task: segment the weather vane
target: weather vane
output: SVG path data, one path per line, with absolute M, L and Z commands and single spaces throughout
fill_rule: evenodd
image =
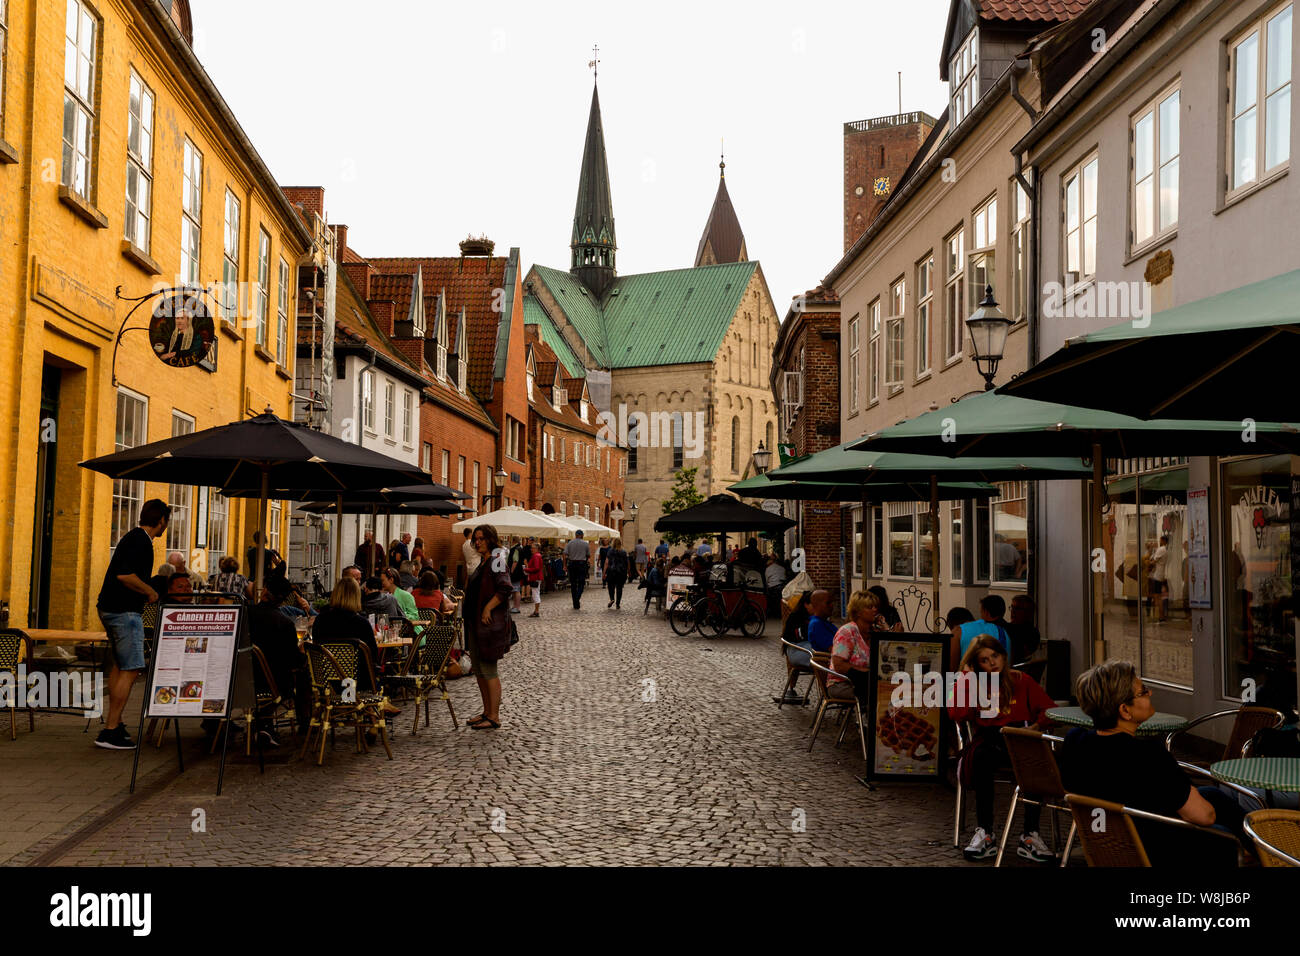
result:
M 588 66 L 592 69 L 594 78 L 598 78 L 598 66 L 600 62 L 598 55 L 599 55 L 599 48 L 598 45 L 593 47 L 593 60 L 589 62 Z

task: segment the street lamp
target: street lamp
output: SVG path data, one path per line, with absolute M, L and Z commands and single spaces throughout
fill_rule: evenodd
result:
M 630 501 L 628 506 L 629 510 L 628 519 L 630 522 L 635 523 L 637 518 L 638 506 L 635 501 Z
M 496 494 L 488 494 L 483 497 L 483 503 L 496 499 L 499 503 L 502 498 L 502 494 L 509 477 L 503 469 L 499 468 L 493 476 L 493 484 Z
M 753 454 L 753 462 L 755 470 L 758 474 L 764 474 L 770 468 L 772 453 L 765 448 L 763 442 L 760 441 L 758 448 Z
M 993 382 L 999 364 L 1004 356 L 1005 346 L 1009 330 L 1014 323 L 1005 317 L 994 298 L 992 286 L 987 284 L 984 299 L 966 322 L 973 344 L 977 369 L 985 379 L 985 391 L 992 391 L 995 387 Z

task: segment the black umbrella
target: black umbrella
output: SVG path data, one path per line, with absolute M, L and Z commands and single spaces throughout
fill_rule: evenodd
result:
M 378 488 L 427 483 L 428 477 L 417 467 L 278 417 L 268 409 L 264 415 L 144 445 L 80 463 L 82 467 L 119 479 L 232 488 L 259 488 L 259 527 L 264 533 L 270 488 L 316 488 L 316 494 L 360 488 Z M 258 549 L 256 583 L 259 593 L 263 584 L 265 549 Z
M 452 501 L 441 499 L 427 499 L 422 501 L 412 501 L 389 505 L 381 508 L 382 512 L 400 515 L 437 516 L 456 516 L 471 512 Z M 316 514 L 333 514 L 350 515 L 375 513 L 378 506 L 362 502 L 345 499 L 342 509 L 336 502 L 311 502 L 300 505 L 300 510 Z
M 678 512 L 661 517 L 654 526 L 656 531 L 689 534 L 721 533 L 724 547 L 726 532 L 763 531 L 784 531 L 797 523 L 791 519 L 747 505 L 730 495 L 719 494 L 712 496 L 704 502 Z

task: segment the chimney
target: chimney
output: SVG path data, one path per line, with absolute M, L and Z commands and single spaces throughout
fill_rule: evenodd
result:
M 345 258 L 345 252 L 347 248 L 348 229 L 348 225 L 332 225 L 331 228 L 333 230 L 335 238 L 336 260 L 342 262 Z

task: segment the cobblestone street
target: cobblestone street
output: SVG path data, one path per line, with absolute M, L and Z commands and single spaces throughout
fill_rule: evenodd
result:
M 853 779 L 862 769 L 855 741 L 834 749 L 834 732 L 823 732 L 811 754 L 805 750 L 812 708 L 776 708 L 770 699 L 784 678 L 773 620 L 763 640 L 679 638 L 660 616 L 643 617 L 636 595 L 621 613 L 606 610 L 602 592 L 590 589 L 582 611 L 573 612 L 566 595 L 548 595 L 541 620 L 520 619 L 521 642 L 502 664 L 504 695 L 501 731 L 473 732 L 462 725 L 479 707 L 472 679 L 450 684 L 462 727 L 454 732 L 444 703 L 431 708 L 432 727 L 410 737 L 410 709 L 396 720 L 395 761 L 389 762 L 379 747 L 357 756 L 342 735 L 322 767 L 278 753 L 262 777 L 244 757 L 231 757 L 223 797 L 215 798 L 215 760 L 201 762 L 51 862 L 65 865 L 400 864 L 961 865 L 960 853 L 946 843 L 953 797 L 945 788 L 885 783 L 872 794 Z M 206 833 L 192 833 L 193 810 L 206 811 Z M 131 759 L 87 748 L 85 760 Z M 797 809 L 806 813 L 806 832 L 793 832 Z M 642 701 L 650 678 L 657 701 Z

